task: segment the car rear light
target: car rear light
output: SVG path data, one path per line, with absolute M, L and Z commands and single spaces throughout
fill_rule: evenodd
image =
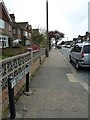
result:
M 81 64 L 84 64 L 84 61 L 82 61 Z
M 82 59 L 84 56 L 84 51 L 82 51 Z

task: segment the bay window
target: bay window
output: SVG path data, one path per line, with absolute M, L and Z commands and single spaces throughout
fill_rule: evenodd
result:
M 0 28 L 5 28 L 5 24 L 4 20 L 0 19 Z

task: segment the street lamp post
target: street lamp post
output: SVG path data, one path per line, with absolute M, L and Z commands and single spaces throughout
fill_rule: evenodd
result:
M 48 32 L 48 0 L 46 0 L 46 24 L 47 32 L 47 36 L 46 49 L 46 55 L 48 58 L 49 54 L 49 45 Z

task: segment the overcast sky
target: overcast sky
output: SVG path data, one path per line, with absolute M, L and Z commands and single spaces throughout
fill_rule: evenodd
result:
M 48 0 L 49 18 L 49 31 L 52 30 L 59 30 L 61 32 L 65 33 L 65 37 L 67 38 L 67 36 L 69 40 L 75 37 L 78 37 L 78 35 L 84 35 L 87 30 L 88 32 L 88 3 L 90 0 Z M 9 12 L 10 13 L 14 13 L 16 18 L 17 23 L 18 22 L 21 22 L 28 21 L 30 25 L 31 24 L 33 28 L 39 27 L 40 28 L 46 28 L 46 0 L 4 0 L 4 2 Z

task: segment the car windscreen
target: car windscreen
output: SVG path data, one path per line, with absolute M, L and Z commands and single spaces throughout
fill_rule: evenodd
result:
M 90 53 L 90 45 L 85 45 L 83 49 L 84 53 Z
M 81 52 L 82 47 L 81 47 L 77 45 L 75 46 L 74 47 L 74 52 Z

